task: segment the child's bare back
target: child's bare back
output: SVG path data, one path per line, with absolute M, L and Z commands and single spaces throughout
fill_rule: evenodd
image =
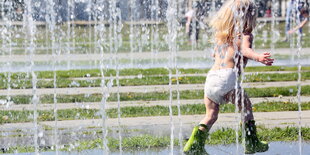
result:
M 253 36 L 252 34 L 242 34 L 244 35 L 239 35 L 235 43 L 225 44 L 227 45 L 218 45 L 215 49 L 214 57 L 215 59 L 214 65 L 212 66 L 211 70 L 216 70 L 237 67 L 239 71 L 240 69 L 240 65 L 241 61 L 240 60 L 243 55 L 243 67 L 245 67 L 247 63 L 248 59 L 251 59 L 262 63 L 266 65 L 272 65 L 273 61 L 273 59 L 268 58 L 271 56 L 270 53 L 266 52 L 261 54 L 259 53 L 254 52 L 252 48 Z

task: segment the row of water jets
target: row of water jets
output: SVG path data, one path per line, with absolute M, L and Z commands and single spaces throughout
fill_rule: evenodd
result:
M 123 27 L 121 16 L 121 10 L 117 6 L 116 1 L 109 1 L 108 6 L 105 0 L 98 0 L 92 5 L 93 1 L 89 0 L 89 4 L 91 13 L 95 18 L 94 33 L 90 28 L 89 37 L 89 41 L 94 43 L 95 47 L 94 50 L 101 55 L 100 65 L 102 97 L 100 110 L 102 122 L 102 131 L 103 149 L 107 155 L 109 151 L 107 139 L 108 132 L 107 127 L 106 106 L 108 97 L 111 92 L 112 82 L 108 82 L 105 73 L 108 69 L 116 69 L 116 85 L 119 91 L 119 74 L 120 70 L 118 54 L 119 49 L 122 43 L 122 35 L 121 31 Z M 66 32 L 63 30 L 56 20 L 57 14 L 55 8 L 56 4 L 54 0 L 46 0 L 46 8 L 47 13 L 45 18 L 47 31 L 45 39 L 52 41 L 45 45 L 51 47 L 53 59 L 54 101 L 54 108 L 55 126 L 53 130 L 53 134 L 54 148 L 57 155 L 61 146 L 59 143 L 59 134 L 57 125 L 58 121 L 57 116 L 57 101 L 56 84 L 57 76 L 56 72 L 59 61 L 55 58 L 63 53 L 70 57 L 71 49 L 75 49 L 76 35 L 74 29 L 74 6 L 74 0 L 68 0 L 68 10 L 69 21 Z M 169 87 L 170 85 L 169 111 L 171 130 L 170 153 L 173 154 L 174 150 L 174 136 L 175 130 L 172 109 L 173 95 L 172 82 L 172 78 L 177 79 L 177 105 L 178 111 L 179 133 L 178 137 L 180 146 L 180 152 L 182 152 L 182 143 L 183 139 L 182 130 L 182 123 L 180 106 L 179 79 L 179 74 L 177 62 L 178 53 L 179 49 L 178 44 L 178 37 L 184 32 L 180 32 L 182 26 L 179 21 L 179 17 L 181 17 L 180 4 L 184 4 L 185 0 L 168 0 L 168 5 L 166 15 L 166 24 L 169 32 L 164 36 L 169 49 L 169 62 L 167 66 L 169 73 Z M 24 16 L 22 28 L 25 34 L 24 47 L 29 59 L 29 67 L 27 71 L 32 79 L 32 90 L 33 120 L 34 128 L 33 133 L 35 153 L 39 155 L 39 138 L 41 137 L 38 125 L 38 114 L 37 107 L 40 102 L 37 93 L 39 91 L 36 86 L 37 80 L 34 70 L 35 64 L 34 57 L 37 46 L 36 41 L 37 26 L 34 17 L 33 5 L 31 0 L 25 2 Z M 156 56 L 159 51 L 159 25 L 160 20 L 156 12 L 153 20 L 155 23 L 149 32 L 147 24 L 142 22 L 140 27 L 130 24 L 130 33 L 129 37 L 130 41 L 130 65 L 134 63 L 133 53 L 138 52 L 142 52 L 142 46 L 150 39 L 151 45 L 152 63 L 156 61 Z M 12 52 L 15 44 L 13 41 L 14 35 L 14 28 L 13 21 L 10 17 L 10 12 L 13 12 L 12 1 L 1 1 L 2 10 L 5 6 L 12 6 L 7 8 L 9 13 L 5 15 L 4 10 L 1 11 L 4 25 L 1 28 L 2 50 L 2 55 L 8 56 L 6 65 L 9 71 L 5 73 L 8 80 L 7 87 L 7 100 L 11 101 L 11 76 L 14 71 Z M 300 94 L 301 88 L 300 84 L 301 78 L 301 66 L 298 62 L 298 92 L 297 96 L 299 109 L 299 143 L 300 155 L 302 151 L 301 126 L 301 105 Z M 118 114 L 118 125 L 119 149 L 121 155 L 122 153 L 122 139 L 120 94 L 117 90 Z M 301 45 L 301 33 L 296 42 L 292 38 L 290 42 L 292 50 L 297 52 L 298 59 L 300 59 Z M 272 37 L 274 41 L 279 35 L 276 26 L 277 9 L 273 9 L 272 18 L 272 28 L 273 32 Z M 159 7 L 159 0 L 152 0 L 153 7 L 158 13 Z M 110 53 L 109 62 L 108 64 L 104 61 L 106 53 Z M 238 130 L 241 117 L 236 117 L 236 125 Z M 137 7 L 134 0 L 130 0 L 130 4 L 132 8 Z M 275 42 L 271 42 L 271 51 L 275 50 Z M 267 34 L 263 33 L 264 43 L 267 43 Z M 139 37 L 137 32 L 146 33 L 137 41 Z M 109 9 L 109 17 L 103 10 Z M 268 21 L 257 26 L 262 28 Z M 71 67 L 70 61 L 67 61 L 68 69 Z M 61 44 L 63 40 L 67 40 L 65 45 Z M 130 21 L 134 22 L 135 18 L 132 16 Z M 273 4 L 278 4 L 278 1 L 273 1 Z M 238 153 L 238 139 L 236 139 Z M 108 27 L 105 25 L 108 21 Z M 148 37 L 151 32 L 151 38 Z M 235 115 L 238 116 L 237 110 Z M 93 19 L 89 19 L 89 23 Z

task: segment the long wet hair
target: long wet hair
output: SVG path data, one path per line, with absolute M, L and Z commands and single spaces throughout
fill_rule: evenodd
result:
M 256 25 L 257 11 L 255 3 L 253 0 L 228 0 L 220 9 L 212 19 L 210 25 L 213 28 L 214 32 L 215 42 L 219 44 L 232 44 L 236 36 L 241 33 L 246 34 L 248 34 L 252 32 Z

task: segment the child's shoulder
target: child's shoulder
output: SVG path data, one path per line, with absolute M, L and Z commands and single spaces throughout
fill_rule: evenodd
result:
M 251 42 L 252 42 L 254 37 L 252 33 L 243 33 L 243 37 L 242 38 L 250 41 Z

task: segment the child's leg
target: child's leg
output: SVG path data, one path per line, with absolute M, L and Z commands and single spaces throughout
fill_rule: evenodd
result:
M 214 123 L 215 123 L 218 118 L 219 109 L 219 105 L 208 98 L 206 96 L 204 100 L 206 109 L 206 114 L 204 118 L 200 121 L 200 124 L 204 124 L 208 126 L 209 130 L 211 128 Z M 200 130 L 204 131 L 205 129 L 202 127 L 200 127 Z
M 269 147 L 267 142 L 263 141 L 260 141 L 257 136 L 257 134 L 256 127 L 252 110 L 252 104 L 247 94 L 244 91 L 244 95 L 242 97 L 241 93 L 238 93 L 239 100 L 238 101 L 238 106 L 240 111 L 244 110 L 243 111 L 244 115 L 245 133 L 245 153 L 248 154 L 248 153 L 263 152 L 267 151 Z M 245 106 L 243 107 L 242 108 L 242 103 Z M 241 102 L 242 100 L 243 102 L 243 103 Z
M 244 113 L 243 111 L 244 115 L 244 122 L 247 122 L 251 120 L 255 120 L 254 119 L 252 108 L 252 104 L 247 94 L 247 93 L 244 92 L 244 97 L 243 95 L 244 99 L 243 101 L 244 105 Z M 240 112 L 242 109 L 243 108 L 239 106 Z
M 246 92 L 244 92 L 244 95 L 241 95 L 240 89 L 237 93 L 238 97 L 238 105 L 239 111 L 242 111 L 243 109 L 244 117 L 244 122 L 246 122 L 250 120 L 254 120 L 254 118 L 252 110 L 252 104 Z M 225 96 L 225 98 L 227 101 L 231 101 L 234 105 L 236 101 L 235 95 L 236 97 L 236 93 L 235 90 L 230 92 Z M 243 103 L 243 108 L 242 106 Z M 243 101 L 242 99 L 243 97 Z
M 189 29 L 188 33 L 189 41 L 191 41 L 192 34 L 193 30 L 193 20 L 191 20 L 189 24 Z
M 203 154 L 207 154 L 204 148 L 205 142 L 208 135 L 208 132 L 209 130 L 217 119 L 218 118 L 219 106 L 219 105 L 213 102 L 209 99 L 206 97 L 204 100 L 206 108 L 206 115 L 201 121 L 198 126 L 195 126 L 189 139 L 185 145 L 183 150 L 185 154 L 199 154 L 197 155 Z
M 195 41 L 197 42 L 199 38 L 200 26 L 198 21 L 196 21 L 196 23 L 195 28 L 196 26 L 195 38 L 196 40 Z

